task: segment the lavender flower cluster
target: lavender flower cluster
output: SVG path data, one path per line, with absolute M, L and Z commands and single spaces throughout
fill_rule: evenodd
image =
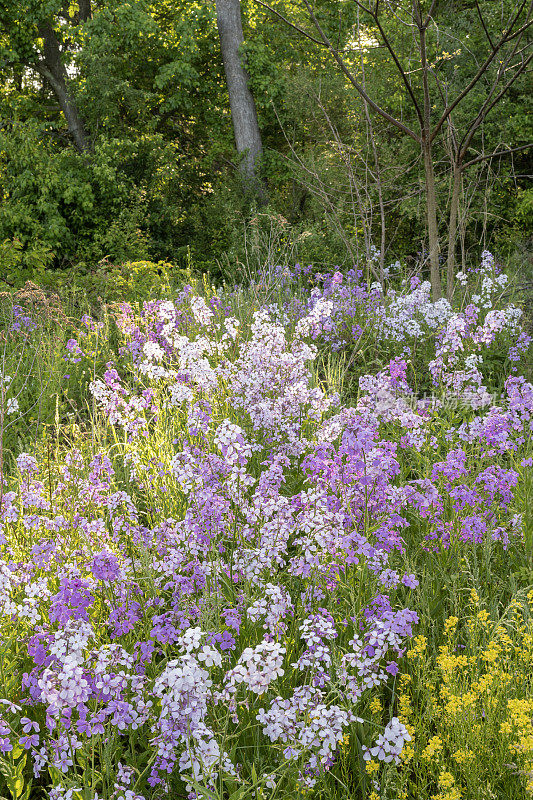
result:
M 291 795 L 291 786 L 311 788 L 336 765 L 341 744 L 356 727 L 363 732 L 363 758 L 401 765 L 402 749 L 411 736 L 392 708 L 380 731 L 366 721 L 373 692 L 392 683 L 416 625 L 416 575 L 407 570 L 409 530 L 420 531 L 419 548 L 475 547 L 488 539 L 503 550 L 524 534 L 514 507 L 515 492 L 533 463 L 529 455 L 533 417 L 533 387 L 521 377 L 509 376 L 499 406 L 488 405 L 473 355 L 504 332 L 523 337 L 516 311 L 469 307 L 457 314 L 443 303 L 432 304 L 424 283 L 386 300 L 378 288 L 364 289 L 355 277 L 334 273 L 286 325 L 271 308 L 257 308 L 250 323 L 228 314 L 223 297 L 202 298 L 188 287 L 174 300 L 146 303 L 140 315 L 124 304 L 117 320 L 123 336 L 121 359 L 91 383 L 95 402 L 115 433 L 113 446 L 95 453 L 73 450 L 65 455 L 54 476 L 47 464 L 24 452 L 17 458 L 19 477 L 0 503 L 1 686 L 0 711 L 0 756 L 14 769 L 24 752 L 33 775 L 55 800 L 141 800 L 148 797 L 222 798 L 225 786 Z M 348 305 L 383 337 L 415 338 L 430 329 L 435 348 L 430 367 L 437 391 L 434 400 L 412 402 L 405 358 L 393 358 L 385 370 L 361 378 L 357 404 L 348 406 L 319 386 L 312 372 L 319 336 L 343 339 Z M 469 416 L 455 427 L 442 420 L 438 388 L 459 393 L 470 404 Z M 253 778 L 249 753 L 256 747 L 267 753 L 267 768 Z M 84 358 L 83 334 L 67 344 L 70 358 Z

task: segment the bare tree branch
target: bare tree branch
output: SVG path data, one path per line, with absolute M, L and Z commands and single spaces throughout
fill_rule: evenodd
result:
M 494 49 L 494 45 L 484 19 L 483 15 L 479 6 L 478 0 L 476 0 L 475 4 L 478 15 L 486 36 L 488 41 L 491 48 Z
M 492 93 L 483 104 L 476 118 L 472 123 L 464 137 L 460 145 L 460 158 L 462 159 L 466 153 L 475 132 L 479 127 L 493 107 L 497 104 L 512 85 L 525 70 L 533 58 L 533 54 L 530 54 L 520 67 L 515 72 L 508 82 L 504 85 L 499 93 L 493 98 L 491 102 L 488 102 Z
M 508 155 L 518 152 L 524 151 L 533 147 L 533 142 L 524 145 L 497 151 L 487 154 L 483 154 L 463 164 L 462 169 L 464 170 L 480 162 L 501 156 Z
M 254 0 L 255 3 L 261 6 L 279 18 L 287 25 L 292 28 L 300 34 L 311 41 L 318 46 L 327 48 L 327 45 L 322 41 L 314 37 L 299 26 L 289 20 L 281 13 L 261 0 Z
M 374 21 L 379 31 L 383 41 L 395 64 L 410 97 L 421 124 L 423 120 L 422 110 L 419 105 L 411 85 L 394 49 L 391 44 L 381 24 L 378 14 L 378 6 L 377 2 L 374 12 L 367 9 L 359 0 L 355 0 L 357 6 L 368 13 Z
M 434 140 L 443 124 L 454 109 L 467 96 L 482 77 L 496 56 L 498 52 L 504 45 L 523 33 L 533 22 L 530 18 L 533 7 L 533 2 L 531 2 L 528 12 L 528 22 L 516 31 L 512 33 L 512 27 L 516 22 L 525 3 L 523 1 L 519 10 L 512 20 L 511 25 L 494 46 L 492 46 L 491 51 L 469 83 L 465 88 L 444 111 L 432 131 L 432 140 Z
M 437 0 L 432 0 L 432 2 L 430 8 L 429 8 L 427 16 L 424 22 L 424 27 L 427 29 L 433 17 L 433 13 L 437 2 Z
M 340 67 L 343 73 L 358 92 L 375 111 L 392 124 L 418 143 L 420 143 L 420 137 L 406 125 L 394 117 L 376 103 L 366 92 L 348 68 L 344 60 L 335 49 L 323 30 L 310 5 L 308 0 L 303 0 L 311 19 L 324 43 L 330 51 Z

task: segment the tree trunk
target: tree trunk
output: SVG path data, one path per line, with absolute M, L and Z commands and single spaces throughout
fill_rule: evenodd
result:
M 431 137 L 431 104 L 429 86 L 429 66 L 427 60 L 426 37 L 426 23 L 422 23 L 422 14 L 419 0 L 413 0 L 413 18 L 419 30 L 419 46 L 422 71 L 422 79 L 424 102 L 421 136 L 421 144 L 424 163 L 426 190 L 426 209 L 429 245 L 430 273 L 433 300 L 441 299 L 442 295 L 442 288 L 440 275 L 437 209 L 435 181 Z
M 78 16 L 80 21 L 84 22 L 90 19 L 92 16 L 91 0 L 78 0 L 79 12 Z
M 67 73 L 61 58 L 60 48 L 54 31 L 49 21 L 39 24 L 39 33 L 44 43 L 43 52 L 44 60 L 37 65 L 38 72 L 48 83 L 56 96 L 67 123 L 69 131 L 79 152 L 85 152 L 88 148 L 88 140 L 83 123 L 73 99 L 70 96 L 67 85 Z
M 435 182 L 432 153 L 431 145 L 425 140 L 422 145 L 424 162 L 426 189 L 426 209 L 428 232 L 429 246 L 430 276 L 433 300 L 441 299 L 442 295 L 442 287 L 440 274 L 439 255 L 439 247 L 437 213 Z
M 447 298 L 451 303 L 454 289 L 455 267 L 455 251 L 457 231 L 457 226 L 458 210 L 462 177 L 462 173 L 461 166 L 456 163 L 454 167 L 452 195 L 450 205 L 447 262 Z
M 242 156 L 240 169 L 245 190 L 254 195 L 259 202 L 263 203 L 267 202 L 266 189 L 259 175 L 259 159 L 262 153 L 262 145 L 255 104 L 249 86 L 248 78 L 240 51 L 243 41 L 243 35 L 240 4 L 240 0 L 216 0 L 217 23 L 231 110 L 237 153 Z

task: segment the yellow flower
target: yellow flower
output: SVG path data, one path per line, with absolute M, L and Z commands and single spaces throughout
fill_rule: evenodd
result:
M 399 697 L 399 709 L 400 715 L 403 721 L 412 714 L 412 709 L 410 699 L 407 694 L 401 694 Z
M 461 792 L 455 785 L 455 780 L 452 774 L 446 771 L 442 771 L 439 776 L 439 787 L 442 791 L 437 795 L 432 796 L 432 800 L 461 800 Z
M 512 727 L 510 723 L 509 722 L 505 722 L 500 725 L 500 733 L 503 735 L 510 735 L 512 731 Z
M 424 759 L 430 760 L 438 753 L 442 750 L 443 746 L 442 740 L 437 736 L 433 736 L 430 740 L 428 744 L 420 756 Z
M 445 622 L 444 632 L 447 636 L 454 632 L 457 626 L 458 622 L 458 618 L 454 616 L 449 616 Z
M 483 659 L 489 663 L 493 663 L 497 661 L 501 652 L 501 648 L 495 641 L 491 641 L 486 649 L 481 654 Z
M 407 764 L 411 761 L 414 756 L 414 748 L 410 745 L 404 745 L 404 746 L 400 754 L 400 758 L 402 762 Z
M 382 705 L 379 699 L 380 698 L 374 697 L 370 703 L 370 708 L 373 713 L 378 713 L 382 711 L 383 709 Z
M 448 789 L 452 787 L 455 783 L 455 779 L 451 773 L 446 771 L 442 771 L 439 776 L 439 787 L 441 788 Z
M 376 760 L 371 760 L 366 763 L 365 769 L 369 775 L 373 775 L 375 773 L 379 770 L 379 764 Z
M 432 796 L 431 800 L 461 800 L 461 794 L 460 790 L 456 787 L 452 787 L 444 793 L 440 793 Z
M 475 754 L 470 750 L 466 749 L 462 750 L 460 749 L 455 752 L 453 756 L 455 761 L 459 764 L 462 765 L 468 764 L 470 761 L 475 760 Z
M 491 673 L 488 673 L 483 676 L 480 679 L 477 683 L 473 683 L 472 689 L 479 694 L 490 691 L 495 680 L 498 676 Z
M 425 650 L 427 645 L 427 638 L 423 636 L 417 636 L 414 640 L 415 644 L 411 649 L 407 651 L 407 658 L 415 658 L 421 656 Z

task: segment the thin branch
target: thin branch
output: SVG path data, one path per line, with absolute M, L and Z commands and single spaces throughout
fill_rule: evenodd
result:
M 361 85 L 355 78 L 340 55 L 335 49 L 324 32 L 309 3 L 308 0 L 303 0 L 312 21 L 322 40 L 334 57 L 341 69 L 343 73 L 358 92 L 374 110 L 393 125 L 406 134 L 416 142 L 420 144 L 420 139 L 415 132 L 405 125 L 382 108 L 368 95 Z
M 485 101 L 476 118 L 465 135 L 460 145 L 460 158 L 462 159 L 466 153 L 475 132 L 490 111 L 495 106 L 516 80 L 526 69 L 533 58 L 533 54 L 530 54 L 520 67 L 515 72 L 508 82 L 504 85 L 499 93 L 494 97 L 490 103 Z M 490 99 L 490 94 L 488 99 Z
M 517 36 L 524 32 L 533 22 L 530 20 L 514 33 L 511 33 L 512 26 L 514 25 L 525 3 L 523 3 L 515 16 L 508 30 L 492 48 L 490 53 L 480 67 L 467 86 L 444 111 L 433 129 L 431 140 L 434 140 L 443 124 L 454 109 L 471 91 L 485 73 L 500 49 L 507 43 Z M 530 16 L 533 5 L 533 1 L 528 11 L 528 17 Z
M 492 49 L 494 49 L 494 45 L 484 19 L 484 18 L 480 9 L 478 0 L 476 0 L 475 4 L 478 15 L 488 41 Z
M 369 13 L 371 17 L 374 21 L 381 35 L 383 41 L 393 60 L 410 96 L 417 114 L 420 123 L 423 124 L 423 115 L 411 85 L 403 68 L 380 22 L 378 14 L 378 8 L 377 3 L 374 12 L 368 10 L 359 0 L 355 0 L 357 6 Z
M 327 47 L 327 45 L 322 41 L 314 37 L 299 26 L 293 23 L 277 10 L 260 0 L 254 0 L 255 3 L 261 6 L 279 18 L 287 25 L 309 40 L 321 47 Z
M 328 49 L 326 44 L 321 40 L 314 37 L 297 24 L 292 22 L 279 11 L 261 0 L 253 0 L 253 2 L 270 12 L 284 22 L 288 26 L 321 48 Z M 336 52 L 349 53 L 355 51 L 357 48 L 349 47 L 344 47 L 342 48 L 334 48 Z M 373 49 L 386 49 L 385 45 L 378 44 L 373 45 Z
M 427 16 L 423 24 L 424 28 L 428 29 L 427 28 L 432 20 L 434 10 L 437 2 L 437 0 L 432 0 L 432 2 L 430 8 L 429 8 Z
M 476 117 L 470 124 L 459 146 L 459 155 L 461 159 L 467 151 L 473 136 L 475 132 L 484 119 L 485 113 L 489 106 L 502 76 L 505 72 L 510 61 L 514 56 L 519 46 L 520 40 L 517 41 L 508 56 L 504 64 L 503 61 L 498 69 L 492 85 L 480 108 Z M 499 99 L 527 66 L 527 59 L 516 71 L 497 97 Z
M 462 165 L 462 169 L 464 170 L 482 161 L 505 155 L 511 154 L 529 149 L 533 146 L 533 142 L 524 145 L 493 152 L 489 154 L 483 154 Z

